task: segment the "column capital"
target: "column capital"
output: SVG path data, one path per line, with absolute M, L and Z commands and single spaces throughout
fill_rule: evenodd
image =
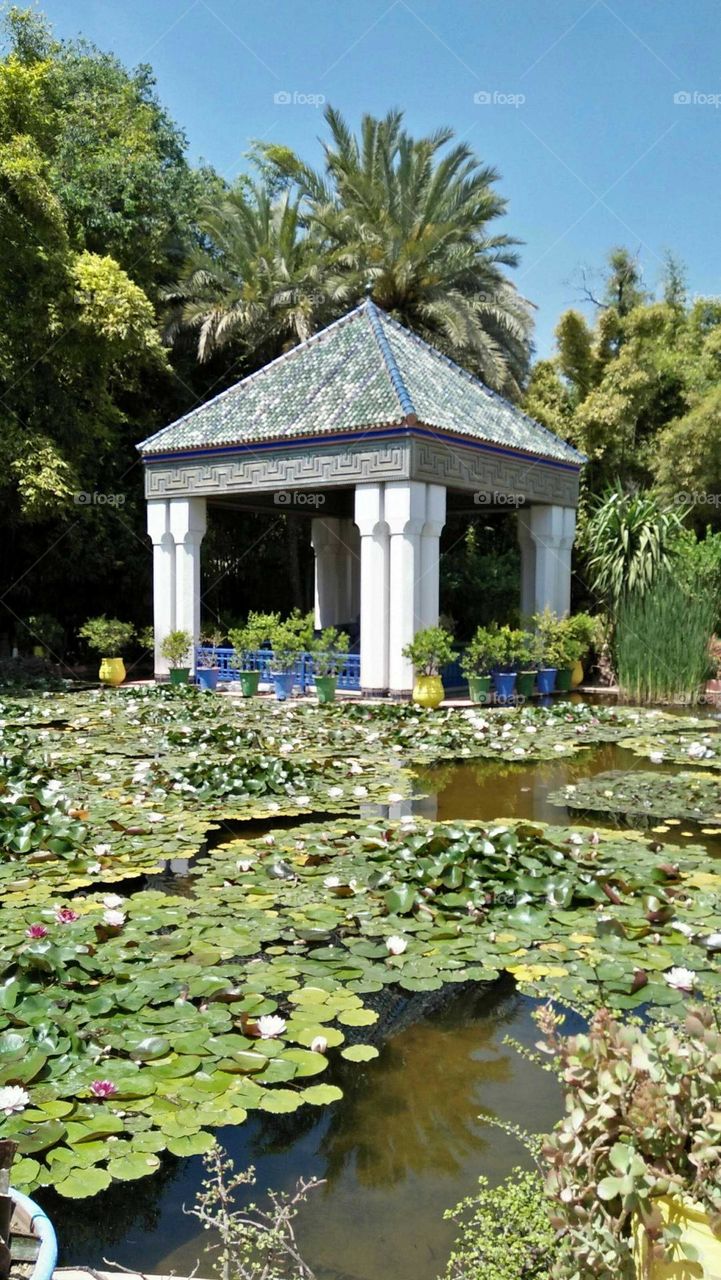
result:
M 169 501 L 164 499 L 152 499 L 147 501 L 146 506 L 147 532 L 154 545 L 161 545 L 166 537 L 172 539 L 169 523 Z
M 424 482 L 414 481 L 392 481 L 385 484 L 385 517 L 391 536 L 404 535 L 421 535 L 427 516 L 427 486 Z
M 169 500 L 169 527 L 177 544 L 198 545 L 206 532 L 207 523 L 206 498 L 174 498 Z
M 387 534 L 388 530 L 384 517 L 384 485 L 380 483 L 356 485 L 355 490 L 354 513 L 354 521 L 362 538 Z

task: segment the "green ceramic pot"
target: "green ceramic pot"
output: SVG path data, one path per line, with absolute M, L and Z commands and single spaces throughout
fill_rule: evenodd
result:
M 318 702 L 322 704 L 333 702 L 335 698 L 337 683 L 337 676 L 315 676 L 315 688 Z
M 258 691 L 260 672 L 256 670 L 239 671 L 239 679 L 242 695 L 245 697 L 252 697 L 257 695 Z
M 516 694 L 528 699 L 533 695 L 536 675 L 535 671 L 522 671 L 518 673 L 516 688 Z
M 491 684 L 491 675 L 476 675 L 468 677 L 469 698 L 474 703 L 483 704 L 487 702 Z
M 189 682 L 190 669 L 177 667 L 170 670 L 169 676 L 170 684 L 173 685 L 185 685 Z
M 557 669 L 556 684 L 556 690 L 559 692 L 568 692 L 571 690 L 573 673 L 573 668 Z

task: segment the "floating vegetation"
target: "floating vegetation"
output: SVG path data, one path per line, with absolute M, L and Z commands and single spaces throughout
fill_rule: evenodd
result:
M 671 864 L 638 838 L 529 824 L 341 822 L 279 830 L 253 841 L 231 840 L 193 869 L 193 894 L 182 898 L 151 890 L 121 896 L 74 893 L 40 909 L 5 905 L 0 953 L 0 1109 L 5 1111 L 2 1133 L 19 1140 L 22 1158 L 14 1171 L 21 1186 L 53 1185 L 66 1197 L 93 1195 L 115 1179 L 132 1180 L 157 1170 L 163 1150 L 182 1156 L 205 1151 L 219 1125 L 241 1123 L 252 1107 L 278 1114 L 340 1098 L 337 1086 L 319 1080 L 336 1052 L 361 1063 L 375 1054 L 362 1035 L 377 1022 L 372 996 L 391 983 L 409 992 L 436 990 L 448 982 L 491 982 L 506 970 L 527 990 L 591 1007 L 602 1000 L 617 1008 L 678 1004 L 690 986 L 719 989 L 721 981 L 707 922 L 718 914 L 721 877 L 705 871 L 702 849 L 676 850 Z
M 633 772 L 611 771 L 581 780 L 549 795 L 548 799 L 555 804 L 586 812 L 598 812 L 615 816 L 622 815 L 636 823 L 644 819 L 682 819 L 696 823 L 714 824 L 708 834 L 721 834 L 721 780 L 699 773 Z
M 714 725 L 714 732 L 674 732 L 656 733 L 650 737 L 621 738 L 619 745 L 632 751 L 639 756 L 644 756 L 656 764 L 676 764 L 713 769 L 721 769 L 721 742 Z M 706 731 L 707 723 L 702 726 Z

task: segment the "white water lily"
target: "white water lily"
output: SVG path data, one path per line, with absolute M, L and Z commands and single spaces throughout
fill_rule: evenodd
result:
M 104 907 L 109 910 L 116 910 L 124 905 L 125 899 L 119 895 L 111 893 L 105 896 L 102 901 Z
M 721 932 L 714 932 L 709 935 L 703 940 L 706 948 L 710 950 L 721 950 Z
M 706 746 L 701 742 L 692 742 L 687 750 L 687 754 L 690 758 L 697 759 L 702 759 L 713 755 L 712 751 L 708 750 Z
M 674 967 L 663 975 L 668 985 L 675 989 L 688 992 L 692 991 L 696 983 L 696 975 L 695 971 L 682 967 Z
M 334 798 L 339 798 L 343 796 L 344 792 L 342 786 L 333 786 L 328 789 L 328 793 L 329 797 Z
M 394 792 L 390 792 L 387 798 L 387 803 L 392 804 L 396 803 L 400 803 L 404 798 L 402 794 Z
M 406 950 L 408 946 L 408 940 L 398 935 L 391 935 L 386 940 L 386 947 L 389 954 L 395 956 L 402 955 Z
M 98 857 L 107 856 L 111 851 L 111 846 L 108 844 L 101 844 L 93 845 L 93 851 Z
M 326 1037 L 322 1035 L 317 1035 L 311 1042 L 310 1047 L 311 1051 L 323 1054 L 327 1053 L 328 1045 L 328 1041 Z
M 694 937 L 697 931 L 693 926 L 685 922 L 679 921 L 673 921 L 673 928 L 687 937 Z
M 341 882 L 340 877 L 336 875 L 328 875 L 324 880 L 324 886 L 328 888 L 336 888 L 340 886 Z
M 250 871 L 253 865 L 253 860 L 249 859 L 240 859 L 236 861 L 236 868 L 243 873 Z
M 581 845 L 583 842 L 583 837 L 579 833 L 575 832 L 569 836 L 569 843 L 576 845 Z
M 356 798 L 366 798 L 368 794 L 368 790 L 364 785 L 359 785 L 353 788 L 353 796 Z
M 562 752 L 566 750 L 566 745 L 561 743 L 557 743 L 553 745 L 556 752 Z
M 119 928 L 124 925 L 126 918 L 125 913 L 119 910 L 107 909 L 103 915 L 103 923 L 110 927 Z
M 96 863 L 87 864 L 86 868 L 86 872 L 91 875 L 95 875 L 101 872 L 102 869 L 101 864 L 96 862 Z
M 652 751 L 649 755 L 650 761 L 656 764 L 661 764 L 664 758 L 664 754 L 663 751 Z
M 4 1114 L 8 1116 L 12 1114 L 22 1112 L 28 1104 L 30 1100 L 29 1095 L 22 1087 L 15 1085 L 11 1085 L 0 1088 L 0 1109 Z
M 284 1033 L 287 1025 L 285 1019 L 278 1015 L 264 1015 L 257 1019 L 256 1027 L 261 1038 L 266 1039 L 276 1038 Z

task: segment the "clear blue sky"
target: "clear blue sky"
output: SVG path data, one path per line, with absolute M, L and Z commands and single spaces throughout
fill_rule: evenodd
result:
M 313 162 L 320 158 L 321 109 L 304 99 L 321 95 L 356 124 L 365 109 L 380 115 L 393 105 L 405 109 L 408 128 L 417 134 L 448 123 L 502 174 L 500 189 L 510 202 L 504 229 L 525 241 L 516 283 L 538 308 L 536 338 L 539 355 L 550 352 L 557 315 L 578 298 L 576 278 L 580 266 L 598 267 L 610 247 L 621 242 L 640 254 L 648 283 L 657 284 L 665 250 L 670 249 L 686 264 L 691 293 L 721 293 L 721 167 L 721 6 L 714 0 L 431 0 L 121 0 L 44 0 L 43 7 L 61 36 L 83 34 L 130 65 L 149 61 L 155 69 L 160 97 L 188 135 L 190 158 L 207 160 L 229 178 L 242 169 L 249 140 L 259 138 L 288 143 Z M 293 103 L 274 102 L 277 93 L 296 95 Z

